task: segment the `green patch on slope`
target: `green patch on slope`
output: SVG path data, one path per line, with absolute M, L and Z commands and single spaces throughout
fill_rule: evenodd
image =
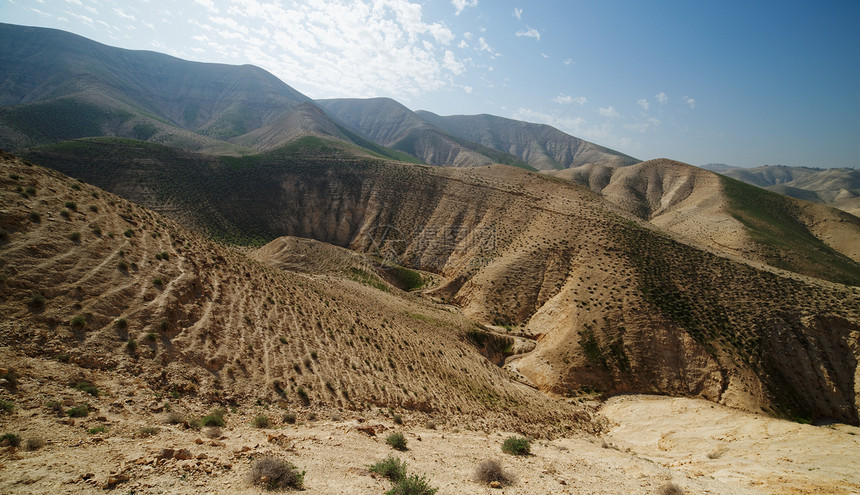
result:
M 721 177 L 725 194 L 728 200 L 729 213 L 747 228 L 751 237 L 761 248 L 765 261 L 776 267 L 814 277 L 854 286 L 860 285 L 860 264 L 838 252 L 814 236 L 796 216 L 792 209 L 793 205 L 781 195 L 726 177 Z

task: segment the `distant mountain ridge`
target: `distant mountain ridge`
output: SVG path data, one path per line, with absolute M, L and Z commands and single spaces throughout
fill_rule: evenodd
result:
M 86 137 L 120 137 L 148 141 L 197 152 L 238 156 L 268 151 L 308 136 L 337 139 L 386 157 L 443 166 L 476 166 L 498 163 L 543 171 L 594 162 L 616 166 L 639 162 L 620 153 L 574 138 L 552 128 L 487 116 L 475 116 L 485 124 L 480 131 L 494 137 L 477 141 L 459 125 L 461 118 L 413 112 L 394 100 L 381 98 L 366 100 L 323 100 L 315 102 L 263 69 L 249 65 L 240 66 L 187 61 L 159 53 L 115 48 L 60 30 L 0 24 L 0 148 L 12 150 Z
M 734 167 L 723 164 L 706 164 L 703 168 L 785 195 L 831 206 L 844 210 L 856 216 L 860 216 L 860 170 L 844 168 L 835 168 L 825 169 L 806 167 L 792 167 L 780 165 L 769 165 L 753 168 Z

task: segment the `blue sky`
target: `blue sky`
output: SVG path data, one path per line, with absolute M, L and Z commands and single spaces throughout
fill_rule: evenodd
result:
M 813 2 L 751 0 L 718 2 L 621 0 L 568 1 L 446 0 L 191 0 L 180 2 L 161 0 L 0 0 L 0 22 L 64 29 L 113 46 L 159 51 L 190 60 L 259 65 L 312 98 L 389 96 L 410 107 L 444 115 L 486 113 L 553 125 L 568 133 L 643 159 L 667 157 L 698 165 L 713 162 L 742 166 L 777 164 L 827 167 L 860 166 L 860 4 L 857 0 Z

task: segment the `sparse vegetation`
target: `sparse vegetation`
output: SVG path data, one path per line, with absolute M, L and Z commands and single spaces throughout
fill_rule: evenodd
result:
M 205 434 L 208 438 L 212 439 L 216 439 L 220 438 L 223 434 L 222 428 L 215 426 L 211 427 L 206 428 Z
M 284 413 L 284 414 L 282 419 L 284 423 L 289 424 L 295 424 L 297 418 L 295 413 L 289 412 Z
M 136 431 L 136 437 L 148 437 L 153 436 L 159 433 L 160 429 L 157 427 L 143 427 Z
M 14 411 L 14 402 L 2 399 L 0 399 L 0 413 L 10 413 Z
M 398 483 L 407 477 L 407 464 L 399 459 L 389 454 L 384 460 L 375 463 L 368 467 L 369 471 L 384 477 L 388 479 L 394 483 Z
M 30 212 L 29 215 L 29 220 L 33 223 L 40 223 L 41 221 L 41 216 L 39 213 L 35 212 Z
M 266 429 L 270 427 L 271 423 L 269 417 L 265 415 L 259 415 L 254 418 L 253 423 L 254 427 L 262 429 Z
M 507 454 L 523 456 L 531 454 L 531 443 L 527 438 L 513 436 L 505 439 L 502 446 L 502 451 Z
M 397 450 L 403 451 L 407 450 L 407 441 L 403 434 L 398 432 L 389 434 L 386 438 L 386 444 Z
M 74 242 L 78 242 L 81 240 L 81 236 L 80 232 L 73 232 L 69 234 L 68 238 Z
M 67 415 L 72 418 L 76 418 L 87 417 L 89 413 L 89 407 L 85 404 L 79 405 L 71 408 L 67 411 Z
M 86 381 L 75 381 L 70 386 L 75 389 L 82 391 L 92 396 L 97 397 L 100 395 L 100 390 L 94 385 L 90 382 Z
M 659 495 L 684 495 L 685 491 L 681 487 L 674 483 L 669 483 L 662 485 L 658 490 Z
M 514 479 L 512 475 L 505 470 L 497 460 L 488 459 L 479 463 L 474 472 L 474 480 L 480 483 L 488 484 L 492 482 L 497 482 L 504 486 L 512 483 Z
M 123 234 L 125 237 L 130 238 L 134 236 L 134 230 L 132 229 L 127 229 Z
M 30 437 L 24 441 L 24 446 L 25 450 L 32 451 L 38 450 L 43 447 L 46 443 L 44 439 L 40 437 Z
M 21 441 L 20 437 L 16 434 L 10 433 L 4 433 L 0 438 L 0 445 L 4 446 L 8 446 L 17 447 L 20 445 Z
M 67 201 L 64 206 L 65 206 L 68 210 L 77 211 L 77 206 L 75 202 L 71 201 Z
M 291 489 L 303 489 L 303 483 L 305 474 L 304 470 L 300 472 L 296 466 L 285 460 L 274 457 L 263 457 L 252 462 L 249 477 L 250 482 L 255 485 L 261 486 L 268 490 Z
M 439 489 L 431 487 L 425 476 L 411 475 L 398 482 L 391 490 L 386 492 L 386 495 L 434 495 Z
M 74 328 L 78 329 L 82 329 L 87 326 L 87 322 L 85 316 L 81 315 L 75 315 L 70 321 L 70 325 Z
M 33 294 L 27 302 L 28 306 L 34 309 L 39 309 L 44 307 L 46 302 L 46 298 L 41 294 Z
M 202 426 L 210 427 L 211 426 L 223 427 L 226 423 L 224 417 L 226 414 L 226 410 L 219 408 L 215 409 L 201 419 Z
M 108 430 L 107 429 L 104 425 L 98 425 L 100 426 L 93 427 L 89 429 L 88 428 L 88 433 L 92 435 L 104 433 Z

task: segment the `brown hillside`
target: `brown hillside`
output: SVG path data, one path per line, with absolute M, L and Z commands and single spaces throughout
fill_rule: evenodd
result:
M 143 381 L 152 395 L 196 398 L 202 404 L 276 403 L 295 410 L 362 410 L 374 405 L 423 411 L 432 415 L 481 416 L 481 422 L 516 425 L 543 434 L 584 423 L 585 412 L 555 401 L 515 382 L 480 356 L 464 337 L 474 325 L 461 316 L 413 298 L 402 298 L 394 287 L 384 290 L 343 277 L 320 280 L 293 272 L 272 269 L 231 250 L 205 240 L 162 217 L 107 192 L 4 155 L 2 181 L 2 294 L 4 318 L 0 326 L 0 342 L 13 352 L 60 362 L 64 375 L 96 382 L 134 376 Z

